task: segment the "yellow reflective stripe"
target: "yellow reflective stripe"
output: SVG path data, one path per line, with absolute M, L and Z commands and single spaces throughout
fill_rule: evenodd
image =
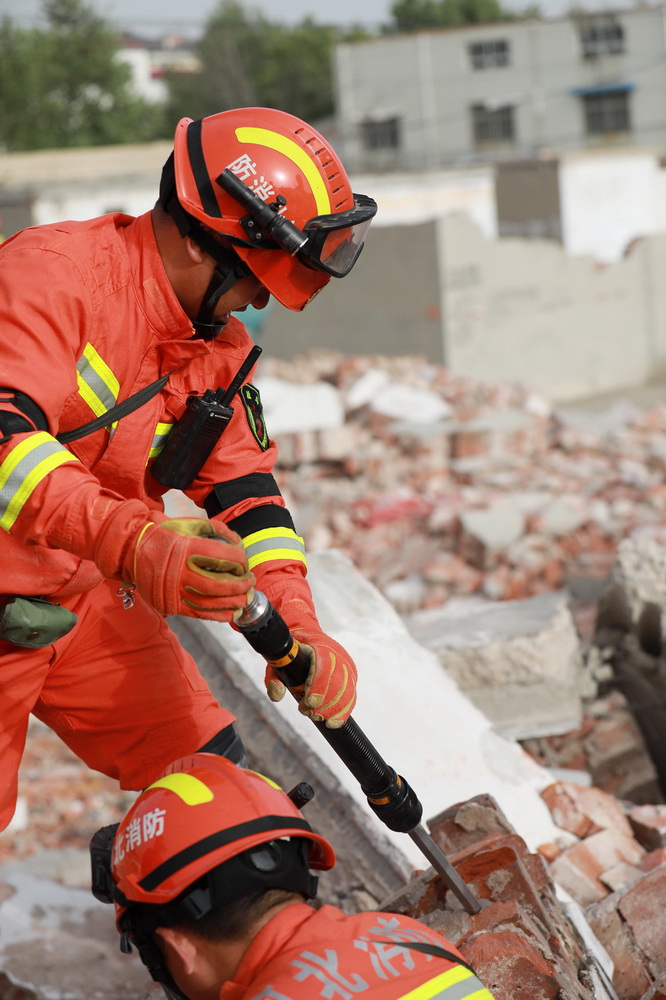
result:
M 156 457 L 160 453 L 166 442 L 166 441 L 174 426 L 174 422 L 168 423 L 158 423 L 156 428 L 151 447 L 149 451 L 148 459 Z
M 236 136 L 239 142 L 265 146 L 281 153 L 295 163 L 305 176 L 309 184 L 316 203 L 318 216 L 331 213 L 330 199 L 325 184 L 314 162 L 308 155 L 294 140 L 268 129 L 247 127 L 238 127 L 236 131 Z
M 399 1000 L 494 1000 L 493 996 L 481 983 L 477 978 L 467 970 L 463 969 L 466 975 L 457 981 L 444 981 L 448 973 L 439 976 L 420 987 L 398 999 Z
M 164 788 L 173 792 L 187 805 L 191 806 L 205 803 L 211 801 L 214 797 L 211 789 L 199 779 L 192 775 L 181 773 L 175 773 L 162 777 L 147 787 L 148 789 L 157 788 Z
M 83 354 L 93 369 L 106 385 L 113 396 L 117 399 L 120 387 L 119 382 L 113 372 L 95 349 L 92 344 L 88 343 L 84 349 Z
M 307 566 L 307 560 L 305 554 L 296 552 L 290 549 L 274 549 L 262 553 L 254 557 L 248 559 L 248 567 L 251 569 L 268 561 L 277 560 L 288 560 L 301 562 Z
M 77 380 L 79 393 L 96 416 L 101 416 L 115 405 L 120 391 L 120 385 L 115 375 L 93 346 L 89 342 L 84 349 L 83 355 L 77 363 Z
M 456 997 L 460 997 L 459 986 L 467 979 L 474 980 L 470 985 L 474 986 L 479 982 L 473 974 L 463 966 L 458 965 L 441 974 L 400 997 L 398 1000 L 434 1000 L 434 998 L 444 997 L 453 987 Z
M 78 391 L 84 400 L 93 411 L 96 416 L 100 416 L 108 410 L 89 387 L 79 372 L 77 372 Z
M 0 528 L 9 531 L 36 486 L 53 470 L 64 463 L 79 460 L 47 432 L 37 432 L 19 443 L 10 453 L 0 467 Z
M 274 527 L 258 531 L 244 537 L 243 542 L 250 569 L 267 561 L 280 560 L 300 561 L 307 566 L 304 542 L 302 538 L 291 529 L 283 527 Z

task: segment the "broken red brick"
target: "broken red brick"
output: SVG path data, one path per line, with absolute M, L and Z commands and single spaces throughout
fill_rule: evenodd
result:
M 516 901 L 541 921 L 544 926 L 548 926 L 548 918 L 539 892 L 551 883 L 542 857 L 529 852 L 524 841 L 518 835 L 503 835 L 497 834 L 486 837 L 477 843 L 451 856 L 451 860 L 461 877 L 473 890 L 478 898 L 501 902 L 511 900 Z
M 547 842 L 540 845 L 537 849 L 538 853 L 542 856 L 547 863 L 551 863 L 562 853 L 562 848 L 557 844 L 553 842 Z
M 601 882 L 612 892 L 625 887 L 639 878 L 645 873 L 643 869 L 626 863 L 622 861 L 603 872 L 599 877 Z
M 649 871 L 655 868 L 666 864 L 666 847 L 662 847 L 645 854 L 640 863 L 640 868 L 644 871 Z
M 558 781 L 542 789 L 541 796 L 549 808 L 554 821 L 557 826 L 572 833 L 581 838 L 587 837 L 604 829 L 614 828 L 631 838 L 633 830 L 618 801 L 607 793 L 595 787 L 585 787 L 570 782 Z
M 478 976 L 496 1000 L 560 1000 L 560 983 L 553 964 L 544 959 L 534 947 L 517 933 L 505 932 L 480 933 L 465 940 L 459 947 L 466 960 L 475 970 Z
M 658 804 L 654 805 L 642 805 L 633 807 L 627 816 L 635 837 L 641 845 L 650 851 L 666 846 L 666 805 Z
M 638 948 L 630 930 L 617 911 L 616 906 L 616 897 L 609 896 L 597 904 L 586 908 L 585 915 L 595 935 L 611 957 L 614 964 L 613 985 L 621 1000 L 639 1000 L 650 986 L 651 978 L 644 966 L 644 957 Z
M 653 965 L 655 973 L 666 972 L 666 867 L 660 867 L 646 874 L 619 895 L 617 908 L 629 927 L 638 946 Z
M 477 843 L 485 836 L 491 834 L 515 834 L 516 832 L 494 798 L 487 794 L 481 794 L 464 802 L 454 804 L 428 821 L 428 826 L 432 837 L 445 853 L 453 853 Z
M 620 862 L 625 862 L 631 865 L 639 865 L 644 852 L 635 840 L 613 829 L 607 829 L 595 834 L 565 850 L 552 864 L 551 869 L 552 876 L 583 906 L 596 902 L 609 892 L 600 880 L 600 875 L 612 868 Z

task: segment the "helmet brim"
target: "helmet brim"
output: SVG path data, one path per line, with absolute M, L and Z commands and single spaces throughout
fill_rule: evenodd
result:
M 236 253 L 274 298 L 291 311 L 302 311 L 329 281 L 331 276 L 325 272 L 308 267 L 297 258 L 288 256 L 284 251 L 233 246 Z

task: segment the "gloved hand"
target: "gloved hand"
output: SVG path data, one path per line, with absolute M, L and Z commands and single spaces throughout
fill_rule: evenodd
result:
M 254 584 L 254 576 L 248 571 L 245 552 L 238 536 L 228 530 L 225 535 L 218 534 L 208 520 L 178 517 L 147 526 L 139 533 L 128 570 L 130 578 L 144 598 L 164 615 L 176 614 L 227 622 L 246 606 L 249 592 Z
M 302 696 L 299 701 L 299 711 L 316 722 L 325 721 L 327 728 L 338 729 L 348 719 L 356 702 L 357 671 L 353 660 L 340 644 L 322 632 L 311 610 L 305 602 L 297 599 L 285 602 L 280 608 L 280 613 L 287 624 L 293 637 L 310 656 L 311 665 Z M 276 703 L 282 699 L 287 689 L 280 679 L 279 671 L 269 665 L 266 670 L 265 681 L 269 698 Z
M 107 519 L 98 537 L 93 558 L 104 575 L 110 578 L 120 578 L 134 585 L 143 598 L 164 615 L 176 614 L 225 622 L 229 622 L 246 606 L 249 593 L 254 585 L 254 577 L 247 567 L 247 559 L 240 538 L 218 521 L 213 525 L 207 520 L 192 518 L 169 518 L 161 512 L 149 511 L 140 502 L 128 501 L 118 505 Z

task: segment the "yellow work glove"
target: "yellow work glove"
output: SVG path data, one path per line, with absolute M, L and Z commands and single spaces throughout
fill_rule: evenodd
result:
M 246 556 L 240 537 L 218 520 L 213 526 L 208 520 L 195 518 L 169 518 L 162 512 L 150 511 L 139 501 L 131 500 L 110 505 L 94 543 L 92 558 L 105 576 L 133 584 L 144 599 L 165 616 L 175 614 L 230 623 L 245 606 L 255 578 L 248 569 Z
M 246 606 L 254 578 L 247 568 L 247 559 L 239 536 L 227 529 L 221 535 L 222 527 L 218 524 L 217 529 L 206 520 L 191 518 L 177 518 L 146 525 L 139 534 L 130 560 L 125 560 L 130 578 L 144 598 L 165 615 L 177 614 L 225 622 L 229 622 Z
M 356 702 L 357 669 L 352 658 L 340 644 L 322 632 L 306 603 L 297 599 L 285 603 L 280 609 L 280 613 L 287 624 L 293 637 L 310 656 L 310 669 L 299 704 L 299 712 L 317 722 L 324 721 L 328 728 L 335 729 L 343 725 L 349 717 Z M 280 701 L 284 696 L 286 688 L 280 677 L 280 670 L 268 665 L 265 680 L 268 696 L 274 702 Z

